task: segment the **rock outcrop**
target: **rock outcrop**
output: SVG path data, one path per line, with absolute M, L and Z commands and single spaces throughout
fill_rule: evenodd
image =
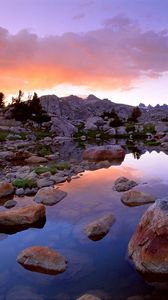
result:
M 19 254 L 17 258 L 17 262 L 19 263 L 25 268 L 32 271 L 43 273 L 47 274 L 54 275 L 61 273 L 65 271 L 67 267 L 67 260 L 59 253 L 53 249 L 47 247 L 41 246 L 34 246 L 24 250 Z
M 96 220 L 92 222 L 85 227 L 85 231 L 88 237 L 92 240 L 96 241 L 102 239 L 109 231 L 112 225 L 114 224 L 115 220 L 114 216 L 111 214 L 104 216 L 99 219 Z
M 37 203 L 42 203 L 46 205 L 50 205 L 50 206 L 55 204 L 62 200 L 63 198 L 67 196 L 67 193 L 59 189 L 56 189 L 52 187 L 42 187 L 37 193 L 34 198 L 34 201 Z
M 10 195 L 14 192 L 14 188 L 12 184 L 7 182 L 4 182 L 0 183 L 0 198 Z
M 135 181 L 128 179 L 125 177 L 120 177 L 115 180 L 113 190 L 120 192 L 128 191 L 129 190 L 136 186 L 138 184 Z
M 45 206 L 41 204 L 37 205 L 33 204 L 35 205 L 31 205 L 24 207 L 16 208 L 0 212 L 0 232 L 9 232 L 13 233 L 13 232 L 22 230 L 22 228 L 34 227 L 37 223 L 44 220 L 45 218 Z
M 136 206 L 155 202 L 156 199 L 157 198 L 149 194 L 140 191 L 134 190 L 132 190 L 125 193 L 121 196 L 121 200 L 125 205 L 130 206 Z
M 156 281 L 160 281 L 168 278 L 168 198 L 164 199 L 158 200 L 152 205 L 151 205 L 142 217 L 130 241 L 128 246 L 128 250 L 129 256 L 133 261 L 137 270 L 141 273 L 149 280 Z

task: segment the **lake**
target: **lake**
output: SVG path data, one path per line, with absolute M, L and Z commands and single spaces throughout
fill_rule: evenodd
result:
M 74 300 L 83 294 L 90 292 L 99 296 L 103 299 L 123 300 L 133 296 L 140 296 L 144 299 L 167 299 L 167 291 L 158 289 L 146 283 L 143 279 L 136 271 L 127 256 L 127 249 L 128 243 L 142 215 L 149 205 L 144 205 L 136 207 L 127 207 L 120 200 L 122 194 L 112 190 L 114 180 L 120 176 L 124 176 L 133 179 L 139 183 L 136 189 L 150 193 L 159 198 L 164 197 L 168 197 L 168 177 L 167 173 L 168 167 L 168 156 L 162 152 L 158 153 L 154 151 L 151 153 L 147 152 L 137 159 L 131 154 L 126 155 L 125 159 L 120 166 L 112 166 L 107 169 L 101 169 L 94 171 L 86 171 L 78 178 L 60 185 L 61 189 L 68 192 L 68 196 L 56 205 L 51 207 L 47 207 L 47 218 L 44 227 L 40 229 L 33 228 L 12 235 L 0 234 L 0 255 L 1 259 L 0 270 L 0 299 L 11 300 L 19 299 L 34 300 L 38 299 L 51 300 Z M 24 249 L 34 245 L 42 245 L 51 247 L 60 252 L 68 259 L 68 268 L 63 274 L 52 276 L 29 271 L 24 268 L 16 262 L 17 255 Z M 108 213 L 112 213 L 115 216 L 116 220 L 109 233 L 101 240 L 96 242 L 89 240 L 84 231 L 84 227 L 90 222 Z M 27 198 L 27 202 L 32 199 Z

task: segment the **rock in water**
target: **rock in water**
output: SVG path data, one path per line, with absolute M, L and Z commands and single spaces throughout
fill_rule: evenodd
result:
M 0 232 L 3 232 L 8 229 L 17 227 L 22 226 L 26 226 L 30 227 L 34 224 L 38 222 L 42 219 L 45 218 L 45 206 L 41 204 L 37 205 L 31 205 L 24 207 L 18 208 L 2 211 L 0 213 L 0 230 L 3 230 Z
M 85 294 L 80 297 L 75 300 L 102 300 L 98 297 L 90 294 Z
M 85 150 L 83 154 L 84 159 L 93 160 L 93 161 L 110 160 L 108 161 L 115 159 L 124 159 L 125 155 L 125 151 L 124 150 L 121 146 L 117 145 L 106 145 L 102 146 L 95 146 Z
M 133 261 L 137 270 L 145 276 L 147 280 L 157 281 L 161 281 L 168 278 L 168 198 L 164 199 L 158 200 L 152 205 L 151 205 L 142 217 L 140 222 L 137 227 L 137 228 L 130 241 L 128 246 L 128 250 L 129 256 Z
M 112 225 L 114 224 L 115 220 L 114 216 L 112 214 L 108 214 L 108 215 L 101 217 L 103 218 L 98 219 L 93 222 L 89 224 L 85 227 L 85 231 L 88 237 L 93 240 L 96 241 L 102 239 L 109 231 Z
M 151 203 L 155 202 L 156 198 L 153 196 L 149 194 L 139 191 L 135 190 L 131 190 L 131 191 L 126 192 L 121 196 L 121 200 L 125 205 L 130 206 L 137 206 L 149 203 Z
M 17 201 L 13 200 L 9 200 L 5 202 L 4 207 L 9 208 L 7 209 L 14 207 L 17 203 Z
M 14 188 L 12 184 L 7 182 L 4 182 L 0 183 L 0 198 L 4 197 L 8 195 L 10 195 L 14 192 Z
M 113 191 L 114 190 L 120 192 L 127 191 L 136 186 L 138 184 L 135 181 L 127 179 L 126 177 L 119 177 L 119 179 L 118 177 L 114 183 Z
M 34 246 L 24 250 L 19 254 L 17 258 L 17 262 L 27 269 L 33 271 L 43 273 L 54 275 L 61 273 L 65 271 L 67 267 L 67 260 L 60 254 L 53 249 L 47 247 L 41 246 Z
M 63 199 L 63 198 L 67 196 L 67 193 L 61 190 L 53 188 L 54 187 L 43 187 L 45 188 L 41 188 L 37 193 L 34 198 L 34 201 L 38 203 L 42 203 L 46 205 L 53 205 L 57 203 Z

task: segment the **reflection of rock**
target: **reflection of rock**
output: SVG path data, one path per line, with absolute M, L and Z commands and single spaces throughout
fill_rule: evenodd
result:
M 43 300 L 44 298 L 40 295 L 37 294 L 32 288 L 25 286 L 17 285 L 19 286 L 16 286 L 10 290 L 9 291 L 7 294 L 5 299 L 8 300 Z
M 41 204 L 37 205 L 31 205 L 24 207 L 3 211 L 0 212 L 0 231 L 6 233 L 13 233 L 21 230 L 24 229 L 38 225 L 38 222 L 40 222 L 44 223 L 45 215 L 45 206 Z M 43 225 L 41 223 L 39 225 Z
M 38 246 L 34 246 L 24 250 L 19 254 L 17 258 L 17 262 L 21 264 L 24 267 L 32 271 L 43 273 L 54 275 L 65 271 L 67 267 L 67 262 L 65 258 L 60 254 L 54 250 L 47 247 Z
M 108 161 L 115 159 L 124 159 L 125 155 L 125 151 L 124 150 L 121 146 L 117 145 L 105 145 L 103 146 L 96 146 L 86 149 L 83 154 L 84 159 L 93 160 L 95 161 L 100 160 L 110 160 Z
M 53 188 L 54 187 L 43 187 L 45 188 L 41 188 L 37 193 L 34 198 L 34 201 L 38 203 L 42 203 L 46 205 L 53 205 L 57 203 L 63 199 L 63 198 L 67 196 L 67 193 L 61 190 Z
M 148 280 L 157 281 L 161 281 L 168 278 L 168 199 L 157 200 L 152 206 L 150 206 L 143 216 L 136 230 L 129 243 L 128 249 L 129 255 L 132 259 L 138 271 L 145 275 Z
M 77 300 L 102 300 L 96 296 L 89 294 L 84 294 L 84 295 L 76 299 Z
M 4 183 L 0 183 L 0 198 L 10 195 L 14 192 L 14 188 L 12 184 L 7 182 L 2 182 Z
M 126 177 L 120 177 L 116 179 L 114 183 L 114 188 L 112 188 L 116 191 L 120 192 L 127 191 L 136 186 L 138 184 L 135 181 L 127 179 Z
M 125 205 L 130 206 L 136 206 L 155 202 L 156 198 L 153 196 L 149 194 L 140 191 L 134 190 L 132 190 L 125 193 L 121 196 L 121 200 Z
M 111 227 L 115 221 L 115 219 L 113 215 L 111 214 L 109 214 L 87 225 L 85 228 L 86 233 L 89 238 L 96 241 L 102 239 L 109 231 Z

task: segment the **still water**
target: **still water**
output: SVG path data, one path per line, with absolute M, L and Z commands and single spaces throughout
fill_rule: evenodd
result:
M 141 156 L 139 160 L 135 159 L 132 154 L 128 154 L 121 166 L 112 166 L 107 169 L 101 169 L 94 171 L 87 171 L 78 179 L 74 179 L 70 183 L 66 182 L 60 186 L 61 189 L 68 192 L 68 196 L 56 205 L 51 207 L 47 207 L 47 220 L 43 229 L 30 229 L 11 235 L 0 234 L 0 300 L 43 300 L 74 300 L 83 294 L 89 292 L 98 295 L 103 300 L 109 299 L 120 300 L 124 300 L 132 296 L 140 296 L 144 299 L 167 299 L 167 290 L 160 290 L 147 284 L 134 269 L 127 256 L 127 245 L 143 213 L 149 205 L 145 205 L 136 207 L 128 207 L 121 203 L 120 199 L 121 194 L 112 190 L 114 180 L 120 176 L 124 176 L 135 179 L 140 185 L 135 188 L 143 191 L 148 192 L 158 197 L 168 197 L 168 156 L 161 152 L 159 153 L 154 152 L 150 153 L 146 153 Z M 26 270 L 16 262 L 16 258 L 20 251 L 34 245 L 42 245 L 51 247 L 60 252 L 68 259 L 68 269 L 64 273 L 54 276 L 36 273 Z M 107 236 L 101 240 L 96 242 L 89 240 L 85 234 L 84 229 L 85 225 L 110 212 L 115 215 L 116 221 Z

